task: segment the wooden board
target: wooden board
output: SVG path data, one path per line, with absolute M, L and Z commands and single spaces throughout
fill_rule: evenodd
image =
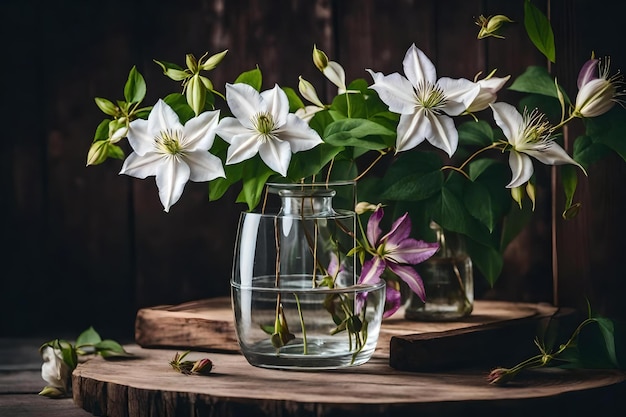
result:
M 594 415 L 600 409 L 603 415 L 626 415 L 626 404 L 622 399 L 626 391 L 625 374 L 617 371 L 571 371 L 559 370 L 537 371 L 522 374 L 513 387 L 490 386 L 484 379 L 488 369 L 476 369 L 457 372 L 417 373 L 401 372 L 390 368 L 384 358 L 378 357 L 361 366 L 337 371 L 307 372 L 272 370 L 253 367 L 247 363 L 242 355 L 218 353 L 191 353 L 189 359 L 208 357 L 214 362 L 214 372 L 206 376 L 186 376 L 172 370 L 167 362 L 174 356 L 174 350 L 144 349 L 133 345 L 125 347 L 135 355 L 135 359 L 110 361 L 98 357 L 79 365 L 73 374 L 73 396 L 76 405 L 94 414 L 112 417 L 237 416 L 343 416 L 438 416 L 505 415 L 510 416 L 537 415 L 538 409 L 546 415 Z
M 472 364 L 480 364 L 479 360 L 494 360 L 504 351 L 514 360 L 527 354 L 529 348 L 534 349 L 533 341 L 538 321 L 557 312 L 555 307 L 545 304 L 518 303 L 478 300 L 471 315 L 463 320 L 447 322 L 417 322 L 404 319 L 404 311 L 400 310 L 393 316 L 384 321 L 379 338 L 376 355 L 389 356 L 391 364 L 398 369 L 413 370 L 440 368 Z M 179 305 L 168 305 L 142 309 L 137 314 L 135 329 L 135 340 L 141 347 L 190 349 L 223 352 L 239 352 L 234 327 L 230 299 L 224 297 L 194 301 Z M 466 347 L 450 354 L 460 346 Z M 489 343 L 482 345 L 481 340 Z M 471 353 L 478 348 L 477 354 Z

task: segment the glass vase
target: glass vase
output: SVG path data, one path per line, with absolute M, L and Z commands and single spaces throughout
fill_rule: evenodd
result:
M 410 320 L 421 321 L 447 321 L 460 319 L 472 314 L 474 299 L 472 262 L 465 249 L 464 239 L 462 235 L 450 232 L 444 232 L 440 226 L 433 222 L 430 227 L 435 231 L 440 248 L 431 258 L 420 264 L 416 268 L 424 283 L 426 298 L 425 302 L 415 295 L 411 293 L 408 304 L 405 310 L 405 317 Z
M 269 184 L 270 197 L 279 197 L 279 208 L 277 213 L 241 213 L 235 249 L 231 290 L 237 335 L 241 351 L 250 364 L 262 367 L 292 369 L 330 369 L 362 364 L 370 358 L 376 347 L 385 301 L 385 282 L 370 286 L 356 285 L 357 275 L 356 258 L 347 254 L 355 245 L 356 214 L 351 210 L 333 208 L 333 199 L 339 195 L 352 208 L 355 202 L 350 196 L 354 189 L 354 183 L 332 183 L 328 184 Z M 348 191 L 338 190 L 346 186 Z

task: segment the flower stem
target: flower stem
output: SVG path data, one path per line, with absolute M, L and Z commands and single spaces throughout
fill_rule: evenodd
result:
M 306 355 L 308 354 L 308 345 L 307 340 L 306 329 L 302 311 L 301 306 L 298 295 L 294 293 L 294 297 L 296 302 L 299 318 L 301 326 L 303 345 L 303 354 Z
M 453 166 L 446 165 L 441 168 L 442 170 L 446 169 L 450 169 L 458 172 L 465 176 L 466 178 L 470 179 L 469 177 L 463 170 L 467 164 L 473 160 L 477 156 L 483 152 L 492 149 L 498 148 L 503 146 L 503 142 L 499 141 L 491 144 L 491 145 L 484 147 L 480 149 L 475 152 L 464 161 L 458 168 Z
M 371 170 L 380 160 L 383 156 L 387 154 L 387 152 L 382 150 L 378 152 L 380 153 L 379 154 L 375 160 L 360 174 L 355 178 L 354 179 L 355 182 L 359 180 Z

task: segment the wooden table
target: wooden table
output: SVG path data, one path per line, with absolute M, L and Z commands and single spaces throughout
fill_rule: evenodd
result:
M 625 374 L 615 371 L 575 371 L 553 370 L 530 372 L 508 387 L 497 387 L 486 383 L 486 369 L 468 369 L 445 372 L 401 372 L 389 367 L 385 357 L 377 356 L 364 365 L 347 370 L 315 372 L 284 371 L 251 367 L 241 355 L 193 352 L 191 358 L 209 357 L 214 363 L 214 372 L 206 376 L 189 376 L 173 371 L 167 364 L 176 351 L 161 349 L 144 349 L 131 345 L 127 348 L 137 359 L 112 362 L 97 358 L 79 366 L 73 375 L 74 399 L 76 404 L 97 415 L 140 417 L 211 416 L 233 417 L 280 416 L 306 417 L 331 416 L 351 417 L 386 416 L 528 416 L 532 415 L 569 416 L 626 416 L 626 391 Z
M 597 415 L 622 417 L 626 415 L 626 374 L 615 371 L 567 371 L 552 369 L 522 374 L 510 387 L 496 387 L 486 383 L 485 376 L 493 366 L 508 364 L 490 356 L 485 340 L 513 337 L 530 329 L 528 317 L 509 320 L 514 308 L 523 310 L 529 306 L 508 306 L 501 318 L 498 304 L 478 303 L 474 316 L 460 323 L 407 323 L 398 318 L 386 322 L 375 356 L 365 365 L 344 370 L 317 372 L 278 371 L 251 367 L 237 351 L 227 314 L 212 303 L 202 301 L 178 306 L 163 306 L 142 311 L 138 315 L 136 340 L 151 347 L 126 344 L 135 357 L 129 360 L 107 361 L 97 356 L 78 366 L 73 375 L 74 399 L 53 400 L 36 395 L 46 383 L 40 378 L 41 360 L 37 349 L 43 340 L 29 339 L 0 339 L 0 417 L 42 416 L 87 417 L 93 414 L 113 417 L 234 416 L 388 416 L 555 415 L 580 416 Z M 173 371 L 168 364 L 175 352 L 188 347 L 192 349 L 191 358 L 208 357 L 215 363 L 214 372 L 207 376 L 186 376 Z M 389 365 L 395 342 L 401 357 L 396 358 L 395 369 Z M 425 354 L 436 362 L 438 370 L 429 370 Z M 455 358 L 454 367 L 445 367 L 441 359 Z M 176 348 L 166 345 L 181 344 Z M 528 335 L 517 336 L 527 340 Z

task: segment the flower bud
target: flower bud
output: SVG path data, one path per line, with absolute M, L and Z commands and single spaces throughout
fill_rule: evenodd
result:
M 482 15 L 480 15 L 476 22 L 476 23 L 480 28 L 477 38 L 482 39 L 490 36 L 498 38 L 504 39 L 504 36 L 499 35 L 498 32 L 502 27 L 506 23 L 511 23 L 514 21 L 504 15 L 497 15 L 486 18 Z
M 532 203 L 532 211 L 534 211 L 536 206 L 536 189 L 534 184 L 533 184 L 529 181 L 526 185 L 526 193 L 528 196 Z
M 608 58 L 604 65 L 600 60 L 592 58 L 583 65 L 578 75 L 577 84 L 579 90 L 576 98 L 575 107 L 571 114 L 576 117 L 586 118 L 595 117 L 604 114 L 613 107 L 616 102 L 619 102 L 618 97 L 624 94 L 621 88 L 623 84 L 620 74 L 610 76 Z
M 314 45 L 313 54 L 313 61 L 316 66 L 319 70 L 323 72 L 324 70 L 328 65 L 328 61 L 329 61 L 327 56 L 323 51 L 319 50 Z
M 191 75 L 186 71 L 173 64 L 158 61 L 154 59 L 154 62 L 158 64 L 162 69 L 164 74 L 171 79 L 175 81 L 183 81 Z
M 512 187 L 511 190 L 511 195 L 514 201 L 518 203 L 520 210 L 522 207 L 522 202 L 524 195 L 524 191 L 523 186 L 518 186 L 520 187 Z
M 589 82 L 582 87 L 577 94 L 574 114 L 580 117 L 587 117 L 585 118 L 595 117 L 605 113 L 613 107 L 615 103 L 613 99 L 616 93 L 615 86 L 609 81 L 602 78 L 598 78 Z
M 193 373 L 203 374 L 205 375 L 210 373 L 212 369 L 213 365 L 212 361 L 211 360 L 207 358 L 203 358 L 196 361 L 193 365 L 190 372 Z
M 87 161 L 87 166 L 92 165 L 97 165 L 103 163 L 107 159 L 108 153 L 108 149 L 109 140 L 99 140 L 94 142 L 93 142 L 88 152 Z
M 45 380 L 48 386 L 39 394 L 49 396 L 60 396 L 64 395 L 69 391 L 71 371 L 69 366 L 64 361 L 61 349 L 54 348 L 51 346 L 47 345 L 41 348 L 41 352 L 43 362 L 41 370 L 43 379 Z
M 186 54 L 186 64 L 189 70 L 194 74 L 198 72 L 198 64 L 196 59 L 194 55 L 192 54 Z
M 111 143 L 117 143 L 126 136 L 128 131 L 128 127 L 126 123 L 126 118 L 119 118 L 121 119 L 111 121 L 109 124 L 109 133 L 108 138 Z
M 302 96 L 310 102 L 318 106 L 323 108 L 324 105 L 319 98 L 313 85 L 309 82 L 300 76 L 299 79 L 299 83 L 298 87 L 300 92 Z
M 227 54 L 228 50 L 224 50 L 224 51 L 213 55 L 207 59 L 203 64 L 201 61 L 200 67 L 202 70 L 206 70 L 206 71 L 214 69 L 223 59 L 226 54 Z
M 186 98 L 189 105 L 193 110 L 196 116 L 200 114 L 204 107 L 206 96 L 206 89 L 200 79 L 198 73 L 189 79 L 186 88 Z
M 372 204 L 368 202 L 359 202 L 355 207 L 355 212 L 358 214 L 363 214 L 370 211 L 375 211 L 381 206 L 380 204 L 376 205 Z

